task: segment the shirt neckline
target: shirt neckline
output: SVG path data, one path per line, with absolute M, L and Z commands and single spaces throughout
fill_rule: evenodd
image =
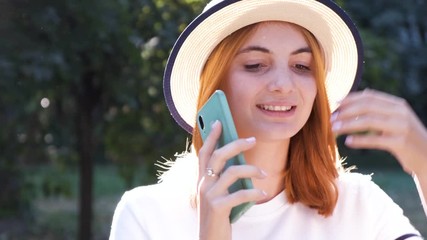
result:
M 257 217 L 265 215 L 268 215 L 272 213 L 277 213 L 279 209 L 280 209 L 286 205 L 287 205 L 287 201 L 285 192 L 283 191 L 282 191 L 272 199 L 270 201 L 252 206 L 242 217 L 243 218 Z

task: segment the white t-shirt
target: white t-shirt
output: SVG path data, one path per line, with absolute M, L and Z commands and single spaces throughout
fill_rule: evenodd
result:
M 286 196 L 283 192 L 268 202 L 254 206 L 232 225 L 232 239 L 268 240 L 283 239 L 313 239 L 317 240 L 328 239 L 353 239 L 362 240 L 377 239 L 392 240 L 410 234 L 420 235 L 403 214 L 401 208 L 397 205 L 367 176 L 355 173 L 343 173 L 337 180 L 339 195 L 338 201 L 332 216 L 326 217 L 319 215 L 317 211 L 299 203 L 291 204 L 287 202 Z M 197 211 L 191 204 L 191 200 L 196 184 L 197 160 L 190 155 L 179 160 L 165 175 L 162 182 L 154 185 L 138 187 L 124 194 L 115 211 L 109 240 L 117 240 L 150 239 L 155 240 L 186 239 L 198 239 Z M 423 239 L 420 237 L 413 237 L 409 239 Z

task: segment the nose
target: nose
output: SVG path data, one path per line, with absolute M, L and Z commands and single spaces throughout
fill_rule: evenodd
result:
M 282 92 L 284 93 L 293 91 L 295 87 L 294 83 L 293 74 L 292 74 L 290 69 L 282 68 L 278 69 L 275 70 L 277 71 L 272 72 L 271 77 L 271 78 L 268 83 L 268 90 L 272 92 Z

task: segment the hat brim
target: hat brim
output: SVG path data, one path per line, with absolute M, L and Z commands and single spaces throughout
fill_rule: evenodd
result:
M 322 47 L 325 59 L 326 73 L 326 90 L 331 111 L 335 111 L 339 107 L 339 102 L 352 90 L 356 89 L 361 77 L 363 65 L 363 49 L 361 39 L 356 27 L 348 15 L 341 8 L 331 1 L 327 0 L 316 1 L 312 0 L 225 0 L 206 10 L 191 22 L 178 38 L 172 50 L 167 63 L 164 76 L 164 93 L 166 102 L 170 112 L 177 123 L 188 132 L 191 133 L 195 123 L 197 102 L 199 90 L 199 82 L 202 70 L 207 59 L 215 47 L 225 38 L 232 33 L 241 28 L 254 23 L 266 21 L 283 21 L 293 23 L 302 26 L 314 35 Z

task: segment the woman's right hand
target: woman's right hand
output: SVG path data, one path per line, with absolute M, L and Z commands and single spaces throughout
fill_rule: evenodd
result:
M 255 201 L 256 202 L 264 199 L 266 195 L 263 191 L 258 189 L 240 190 L 230 194 L 227 188 L 233 183 L 240 178 L 265 178 L 266 176 L 262 170 L 252 165 L 246 165 L 232 166 L 228 168 L 223 172 L 223 169 L 227 160 L 255 146 L 256 142 L 255 138 L 239 139 L 220 148 L 216 149 L 217 142 L 221 134 L 221 123 L 217 120 L 212 126 L 212 131 L 205 141 L 199 152 L 199 174 L 198 197 L 199 231 L 199 239 L 203 240 L 212 239 L 231 239 L 231 225 L 229 219 L 229 215 L 232 208 L 245 202 Z M 207 169 L 212 169 L 215 175 L 207 175 Z

